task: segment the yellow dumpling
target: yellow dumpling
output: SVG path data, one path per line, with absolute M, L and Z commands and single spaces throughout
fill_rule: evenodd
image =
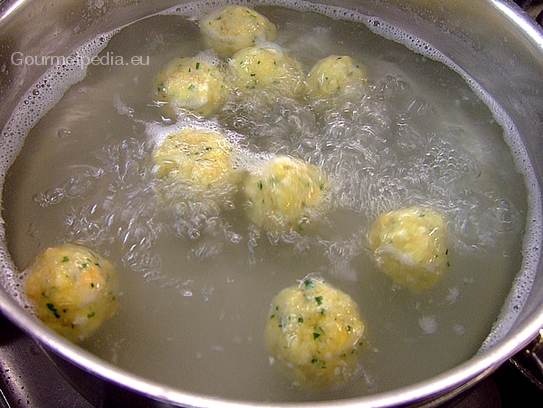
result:
M 71 244 L 67 244 L 56 247 L 50 247 L 36 257 L 31 265 L 25 283 L 25 294 L 33 302 L 38 318 L 57 332 L 74 341 L 82 341 L 96 331 L 104 321 L 112 316 L 116 310 L 117 306 L 115 298 L 117 287 L 114 270 L 111 264 L 100 255 L 85 247 Z
M 216 112 L 224 103 L 228 95 L 228 89 L 225 83 L 223 74 L 217 65 L 197 56 L 190 58 L 178 58 L 171 61 L 157 74 L 155 81 L 155 98 L 159 101 L 167 102 L 166 107 L 173 111 L 174 115 L 181 110 L 187 110 L 204 116 L 208 116 Z
M 369 234 L 369 243 L 375 263 L 380 270 L 392 278 L 398 285 L 413 290 L 426 289 L 435 284 L 443 274 L 448 266 L 448 243 L 446 225 L 441 215 L 436 211 L 420 207 L 410 207 L 393 211 L 380 215 L 371 228 Z
M 230 60 L 228 66 L 229 78 L 233 86 L 242 92 L 246 92 L 256 90 L 274 90 L 282 95 L 294 97 L 303 95 L 307 90 L 306 76 L 299 63 L 284 52 L 277 48 L 269 47 L 250 47 L 237 52 Z
M 349 295 L 319 280 L 307 278 L 299 284 L 282 290 L 272 301 L 265 331 L 266 344 L 273 363 L 277 362 L 281 368 L 289 374 L 298 385 L 311 388 L 334 387 L 341 385 L 356 372 L 358 358 L 366 343 L 365 325 L 360 316 L 358 306 Z
M 243 191 L 247 200 L 247 214 L 250 221 L 256 225 L 273 232 L 281 232 L 293 228 L 297 230 L 305 229 L 321 215 L 324 199 L 325 178 L 318 168 L 301 160 L 286 156 L 276 156 L 263 164 L 259 170 L 247 177 L 243 186 Z
M 157 178 L 170 182 L 186 184 L 192 188 L 192 194 L 216 188 L 226 188 L 237 181 L 233 168 L 232 155 L 234 148 L 233 144 L 220 133 L 215 131 L 190 128 L 185 128 L 178 132 L 169 135 L 153 150 L 154 171 Z
M 255 45 L 256 39 L 261 39 L 271 41 L 275 39 L 276 33 L 276 27 L 264 16 L 253 10 L 243 6 L 232 5 L 216 11 L 209 15 L 201 22 L 200 27 L 204 42 L 207 47 L 215 50 L 220 57 L 229 57 L 240 50 Z
M 365 68 L 355 60 L 348 56 L 331 56 L 317 62 L 308 75 L 308 83 L 311 94 L 315 96 L 325 96 L 337 94 L 345 90 L 349 87 L 355 87 L 364 83 L 367 78 L 367 73 Z

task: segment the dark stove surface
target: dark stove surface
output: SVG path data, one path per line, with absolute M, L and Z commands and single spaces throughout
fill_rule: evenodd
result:
M 36 343 L 8 320 L 0 314 L 0 408 L 122 408 L 107 391 L 91 404 L 76 391 L 60 373 L 52 362 Z M 511 363 L 507 362 L 492 375 L 464 393 L 439 408 L 543 408 L 543 390 L 539 389 L 514 367 Z M 129 408 L 136 408 L 131 404 Z

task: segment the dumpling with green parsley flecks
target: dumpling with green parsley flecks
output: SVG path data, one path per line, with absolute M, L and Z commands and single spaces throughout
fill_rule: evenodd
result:
M 154 98 L 158 101 L 164 103 L 164 109 L 168 115 L 175 116 L 184 110 L 207 117 L 215 113 L 222 107 L 226 100 L 229 92 L 219 62 L 210 55 L 202 53 L 193 57 L 181 57 L 168 62 L 156 76 L 154 84 Z
M 414 206 L 388 212 L 380 215 L 374 223 L 369 232 L 368 240 L 373 259 L 378 269 L 387 275 L 399 286 L 415 291 L 428 288 L 436 284 L 445 272 L 449 265 L 448 256 L 448 241 L 446 224 L 442 215 L 433 209 Z
M 342 385 L 357 372 L 359 357 L 367 342 L 366 327 L 360 315 L 358 306 L 350 296 L 326 283 L 322 279 L 306 278 L 298 284 L 284 289 L 272 300 L 265 332 L 266 345 L 270 354 L 270 362 L 277 365 L 299 386 L 310 388 L 334 388 Z
M 279 155 L 271 158 L 250 174 L 245 180 L 242 187 L 245 198 L 245 205 L 248 218 L 255 225 L 271 232 L 283 232 L 292 229 L 300 231 L 309 227 L 321 217 L 325 207 L 325 201 L 326 177 L 318 167 L 299 159 L 288 156 Z
M 110 263 L 100 255 L 84 246 L 71 244 L 66 244 L 48 248 L 36 257 L 28 269 L 28 274 L 25 281 L 25 293 L 35 307 L 35 312 L 38 318 L 51 328 L 73 341 L 81 341 L 92 335 L 101 325 L 105 320 L 113 316 L 117 308 L 116 296 L 117 292 L 117 286 L 114 269 Z
M 273 41 L 276 35 L 276 27 L 263 15 L 245 6 L 232 5 L 212 12 L 201 21 L 200 28 L 203 37 L 204 43 L 207 47 L 212 48 L 220 57 L 230 57 L 239 50 L 249 47 L 254 46 L 258 39 Z

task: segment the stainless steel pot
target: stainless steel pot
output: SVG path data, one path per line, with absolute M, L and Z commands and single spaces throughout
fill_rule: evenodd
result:
M 513 3 L 503 0 L 322 0 L 327 3 L 357 10 L 377 16 L 429 42 L 460 66 L 471 77 L 506 111 L 521 135 L 536 173 L 539 190 L 543 189 L 543 30 Z M 22 0 L 18 1 L 0 1 L 0 96 L 1 100 L 0 123 L 4 124 L 22 95 L 47 68 L 10 65 L 10 57 L 15 51 L 24 50 L 27 55 L 62 55 L 95 35 L 138 19 L 153 12 L 173 6 L 182 0 L 133 0 Z M 0 289 L 0 309 L 6 316 L 43 345 L 64 372 L 90 400 L 105 387 L 118 388 L 119 401 L 128 401 L 129 406 L 145 405 L 214 407 L 244 405 L 239 401 L 218 400 L 211 396 L 189 394 L 182 390 L 172 389 L 135 376 L 99 359 L 46 329 L 27 313 L 5 292 Z M 484 351 L 453 369 L 433 378 L 405 388 L 366 397 L 323 403 L 332 406 L 382 407 L 393 406 L 435 406 L 469 387 L 493 371 L 502 363 L 529 343 L 543 326 L 543 261 L 540 257 L 541 248 L 531 248 L 538 260 L 536 277 L 518 316 L 505 336 Z M 8 135 L 2 135 L 0 142 L 0 159 L 5 160 L 12 154 Z M 13 268 L 8 255 L 4 260 L 2 273 L 9 273 Z

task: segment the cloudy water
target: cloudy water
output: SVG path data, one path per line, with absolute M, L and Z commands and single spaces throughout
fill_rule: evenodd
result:
M 211 120 L 189 116 L 185 119 L 202 127 L 221 128 L 238 149 L 240 166 L 249 168 L 262 155 L 289 154 L 319 166 L 328 177 L 329 209 L 320 221 L 306 231 L 270 235 L 247 222 L 240 194 L 218 202 L 207 197 L 194 201 L 172 199 L 152 173 L 152 147 L 179 126 L 152 99 L 154 75 L 171 59 L 204 51 L 197 21 L 206 5 L 183 6 L 129 25 L 113 36 L 99 55 L 105 63 L 88 66 L 84 80 L 71 87 L 29 132 L 21 151 L 6 177 L 3 214 L 9 250 L 20 271 L 43 249 L 68 241 L 82 243 L 101 253 L 115 265 L 121 285 L 118 313 L 82 346 L 105 359 L 138 375 L 192 392 L 246 400 L 313 400 L 373 394 L 414 383 L 454 367 L 474 355 L 490 332 L 522 262 L 523 239 L 529 207 L 525 178 L 529 169 L 520 167 L 522 148 L 512 132 L 465 79 L 443 63 L 414 51 L 367 28 L 370 19 L 347 11 L 340 20 L 332 8 L 316 9 L 298 1 L 293 9 L 271 6 L 255 8 L 277 25 L 277 42 L 308 71 L 317 61 L 331 55 L 349 55 L 362 63 L 370 74 L 367 86 L 329 106 L 324 100 L 292 99 L 272 91 L 250 97 L 235 94 Z M 370 344 L 360 358 L 358 375 L 340 391 L 316 393 L 295 387 L 270 364 L 263 337 L 271 300 L 280 290 L 314 273 L 349 294 L 357 302 L 366 325 Z M 449 264 L 443 280 L 426 292 L 414 293 L 397 287 L 374 267 L 365 237 L 379 213 L 411 205 L 434 207 L 446 216 L 449 239 Z M 26 107 L 22 105 L 17 117 L 24 116 Z

